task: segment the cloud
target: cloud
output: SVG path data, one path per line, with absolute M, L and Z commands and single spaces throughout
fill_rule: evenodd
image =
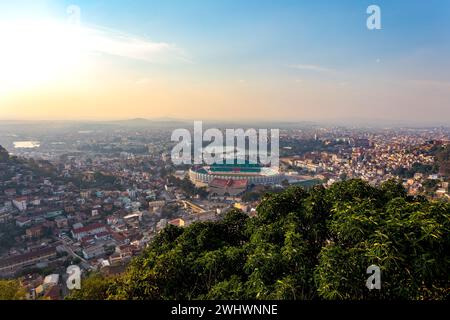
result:
M 302 70 L 318 72 L 331 72 L 335 70 L 328 68 L 322 66 L 309 64 L 296 64 L 294 65 L 289 65 L 290 69 L 291 68 Z
M 97 66 L 98 60 L 96 56 L 109 56 L 143 63 L 154 64 L 191 63 L 183 49 L 172 43 L 163 41 L 153 41 L 147 38 L 128 33 L 97 26 L 83 25 L 75 25 L 56 20 L 44 19 L 46 20 L 28 20 L 0 21 L 0 94 L 18 89 L 26 89 L 61 80 L 74 80 L 83 75 L 88 70 Z
M 156 62 L 165 62 L 171 60 L 187 61 L 183 50 L 173 44 L 165 42 L 156 42 L 138 36 L 100 27 L 79 27 L 77 32 L 82 46 L 88 51 L 135 60 L 153 63 Z
M 73 57 L 82 54 L 102 54 L 153 63 L 157 62 L 180 61 L 188 61 L 184 51 L 172 43 L 160 41 L 153 41 L 143 37 L 99 26 L 81 25 L 74 25 L 54 20 L 34 20 L 29 21 L 0 22 L 0 39 L 15 60 L 22 57 L 27 59 L 32 58 L 33 54 L 40 53 L 49 57 L 64 56 Z

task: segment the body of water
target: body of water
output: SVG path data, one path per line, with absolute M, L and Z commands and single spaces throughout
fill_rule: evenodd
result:
M 30 149 L 35 148 L 39 148 L 40 146 L 40 142 L 38 141 L 15 141 L 17 142 L 13 142 L 15 150 L 16 149 L 23 148 Z

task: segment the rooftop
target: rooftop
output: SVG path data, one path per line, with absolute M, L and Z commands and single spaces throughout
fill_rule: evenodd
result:
M 231 179 L 219 179 L 215 178 L 217 179 L 213 179 L 209 185 L 210 187 L 223 188 L 243 188 L 247 187 L 248 181 L 244 179 L 235 180 Z

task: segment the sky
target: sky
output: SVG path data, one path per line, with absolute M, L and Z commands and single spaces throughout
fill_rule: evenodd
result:
M 450 124 L 450 1 L 440 0 L 417 1 L 389 0 L 304 1 L 298 0 L 163 0 L 159 1 L 77 0 L 70 1 L 42 0 L 0 2 L 0 120 L 97 120 L 170 117 L 180 119 L 214 120 L 327 121 L 367 122 L 402 121 L 414 123 Z M 367 26 L 369 4 L 380 7 L 381 29 L 370 30 Z

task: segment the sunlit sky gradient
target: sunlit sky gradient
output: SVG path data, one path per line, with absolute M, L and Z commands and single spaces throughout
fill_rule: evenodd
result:
M 215 119 L 236 120 L 391 121 L 398 120 L 429 123 L 450 123 L 450 1 L 438 0 L 419 1 L 387 0 L 312 1 L 216 0 L 109 1 L 84 0 L 72 1 L 16 0 L 0 2 L 0 119 L 81 119 L 85 120 L 171 117 L 202 120 Z M 366 8 L 371 4 L 380 5 L 382 15 L 382 30 L 369 31 L 366 27 Z M 79 28 L 68 25 L 68 5 L 78 5 L 81 10 L 81 24 Z

